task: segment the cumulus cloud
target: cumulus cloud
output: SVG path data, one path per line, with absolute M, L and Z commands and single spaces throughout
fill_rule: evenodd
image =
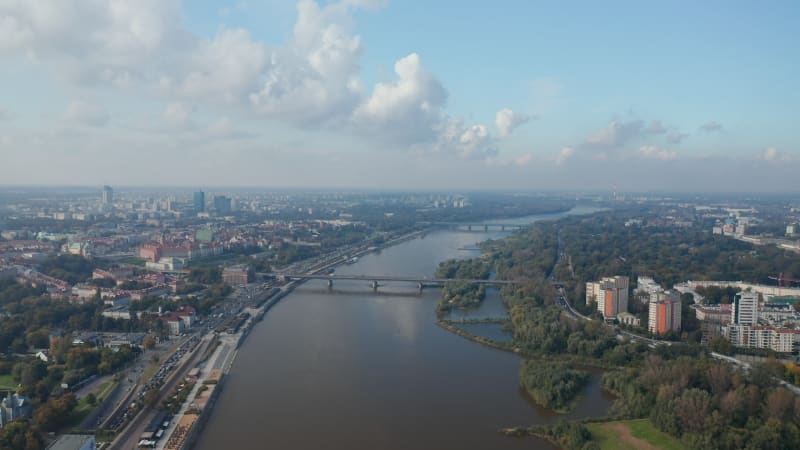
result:
M 290 38 L 282 45 L 274 46 L 258 41 L 244 28 L 223 28 L 209 38 L 198 36 L 182 26 L 181 0 L 143 0 L 135 3 L 118 0 L 0 0 L 0 53 L 21 56 L 57 69 L 53 73 L 64 74 L 68 81 L 90 85 L 118 87 L 160 96 L 167 104 L 161 116 L 174 129 L 195 129 L 187 104 L 222 110 L 225 114 L 274 120 L 302 127 L 311 126 L 345 129 L 363 136 L 379 137 L 395 145 L 420 150 L 446 152 L 470 158 L 496 155 L 492 134 L 484 124 L 468 124 L 445 113 L 448 94 L 441 82 L 423 66 L 419 54 L 412 53 L 395 61 L 395 79 L 376 83 L 372 89 L 363 87 L 360 77 L 360 62 L 364 49 L 360 37 L 353 32 L 353 9 L 381 7 L 384 0 L 343 0 L 321 3 L 311 0 L 297 2 L 297 19 Z M 66 114 L 73 121 L 100 126 L 108 120 L 108 114 L 79 103 Z M 496 124 L 501 138 L 529 119 L 526 115 L 503 109 Z
M 612 121 L 608 126 L 588 136 L 584 144 L 589 147 L 599 149 L 615 149 L 623 146 L 634 138 L 642 134 L 644 127 L 643 121 L 639 120 L 626 122 Z
M 394 65 L 395 79 L 377 83 L 371 94 L 362 101 L 353 112 L 350 122 L 352 127 L 359 133 L 375 136 L 394 145 L 406 145 L 419 152 L 432 152 L 456 154 L 463 158 L 484 159 L 496 156 L 497 150 L 493 144 L 493 139 L 487 127 L 481 124 L 468 125 L 461 119 L 451 117 L 444 110 L 448 95 L 446 90 L 439 80 L 425 68 L 419 55 L 412 53 L 398 60 Z
M 652 159 L 667 160 L 673 160 L 677 158 L 677 153 L 673 151 L 664 150 L 656 146 L 643 146 L 639 148 L 639 155 L 644 158 Z
M 361 130 L 392 136 L 408 143 L 416 143 L 433 139 L 437 134 L 437 128 L 440 133 L 454 135 L 453 124 L 447 123 L 442 111 L 447 99 L 447 92 L 441 83 L 424 68 L 418 54 L 413 53 L 396 61 L 394 68 L 397 79 L 376 84 L 372 93 L 353 113 L 353 123 Z
M 712 132 L 721 131 L 723 126 L 719 123 L 715 121 L 711 121 L 703 124 L 698 128 L 703 131 L 708 132 Z
M 318 123 L 347 116 L 354 109 L 361 99 L 363 91 L 359 77 L 359 60 L 363 50 L 360 37 L 352 34 L 347 6 L 376 6 L 375 2 L 334 3 L 323 7 L 312 1 L 305 0 L 298 3 L 298 17 L 290 44 L 271 53 L 268 69 L 263 75 L 264 80 L 259 89 L 248 97 L 257 111 L 272 117 L 289 118 L 298 123 Z
M 505 108 L 498 111 L 495 116 L 495 125 L 498 131 L 498 137 L 503 138 L 508 137 L 515 128 L 529 121 L 531 116 L 521 113 L 515 112 L 508 108 Z
M 182 41 L 181 31 L 175 26 L 181 19 L 180 0 L 145 0 L 134 2 L 99 0 L 48 0 L 32 2 L 25 0 L 7 0 L 0 3 L 0 53 L 21 53 L 33 59 L 57 64 L 60 69 L 59 74 L 78 82 L 104 81 L 116 84 L 127 84 L 130 80 L 144 77 L 154 64 L 161 64 L 165 47 L 177 44 Z
M 96 127 L 101 127 L 106 125 L 109 119 L 109 115 L 105 108 L 99 105 L 93 103 L 76 100 L 70 103 L 63 115 L 63 120 L 68 123 Z
M 556 164 L 561 165 L 565 163 L 569 159 L 574 156 L 575 150 L 571 147 L 565 147 L 560 150 L 556 159 Z

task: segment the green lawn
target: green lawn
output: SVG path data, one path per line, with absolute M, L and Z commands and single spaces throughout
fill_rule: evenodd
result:
M 19 384 L 14 381 L 11 374 L 7 374 L 5 375 L 0 375 L 0 389 L 5 390 L 15 390 Z
M 645 441 L 652 449 L 669 450 L 682 450 L 683 448 L 678 440 L 658 430 L 646 419 L 633 420 L 614 422 L 594 423 L 586 424 L 593 436 L 593 441 L 597 442 L 602 450 L 638 450 L 644 448 L 638 442 Z

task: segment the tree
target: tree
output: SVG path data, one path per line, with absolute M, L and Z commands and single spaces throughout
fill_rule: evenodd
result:
M 86 397 L 86 401 L 88 404 L 92 406 L 96 405 L 97 401 L 97 398 L 95 394 L 93 393 L 89 393 Z
M 45 448 L 43 440 L 39 434 L 31 428 L 30 424 L 25 420 L 16 420 L 6 425 L 2 430 L 2 435 L 0 438 L 0 448 L 11 450 L 40 450 Z
M 156 342 L 155 338 L 151 335 L 146 335 L 143 340 L 142 345 L 145 350 L 149 350 L 155 347 L 156 343 Z
M 791 420 L 794 411 L 794 395 L 788 391 L 782 388 L 777 388 L 767 396 L 766 406 L 766 410 L 768 418 L 775 419 L 782 421 L 786 421 Z
M 682 429 L 694 432 L 699 432 L 703 430 L 704 422 L 711 406 L 709 394 L 704 390 L 693 388 L 685 391 L 675 402 L 675 415 L 679 418 Z
M 144 403 L 149 406 L 152 407 L 156 405 L 158 401 L 158 390 L 156 389 L 151 389 L 146 392 L 146 393 L 144 397 Z

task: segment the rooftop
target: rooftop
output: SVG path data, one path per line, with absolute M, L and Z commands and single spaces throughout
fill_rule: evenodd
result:
M 93 435 L 73 434 L 67 434 L 60 437 L 46 448 L 49 450 L 77 450 L 83 448 L 88 442 L 94 442 L 95 438 Z

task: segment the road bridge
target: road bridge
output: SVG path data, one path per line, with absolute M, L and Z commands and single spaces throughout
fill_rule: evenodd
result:
M 331 274 L 319 274 L 279 273 L 260 273 L 258 274 L 267 277 L 281 278 L 287 280 L 309 280 L 313 279 L 326 280 L 331 287 L 335 280 L 346 280 L 369 281 L 374 290 L 380 286 L 380 282 L 409 282 L 416 283 L 421 290 L 425 287 L 441 286 L 448 282 L 460 282 L 491 286 L 500 286 L 520 284 L 520 281 L 508 280 L 486 279 L 460 279 L 438 278 L 411 276 L 377 275 L 353 275 Z
M 525 224 L 511 223 L 474 223 L 452 222 L 418 222 L 418 224 L 423 225 L 441 227 L 446 227 L 450 229 L 454 229 L 470 231 L 480 231 L 487 232 L 491 230 L 501 230 L 499 231 L 513 230 L 526 228 L 530 225 Z

